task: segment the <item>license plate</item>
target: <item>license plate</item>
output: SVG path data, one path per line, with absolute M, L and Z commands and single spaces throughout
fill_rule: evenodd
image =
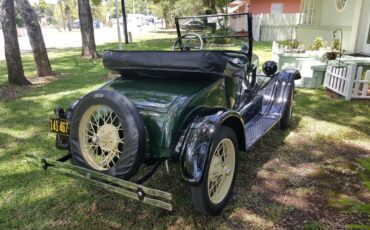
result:
M 68 120 L 57 118 L 51 118 L 49 119 L 50 125 L 50 131 L 53 132 L 65 135 L 68 135 L 69 133 L 70 128 L 70 124 Z

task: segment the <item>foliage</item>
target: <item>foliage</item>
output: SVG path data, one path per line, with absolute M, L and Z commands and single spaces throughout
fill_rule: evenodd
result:
M 107 15 L 109 15 L 108 11 L 108 7 L 105 5 L 91 5 L 91 9 L 93 18 L 94 20 L 98 20 L 102 22 L 105 22 L 107 18 Z
M 331 50 L 334 51 L 339 51 L 340 49 L 340 40 L 338 38 L 334 38 L 331 43 L 330 46 Z
M 152 10 L 153 4 L 154 3 L 149 0 L 125 0 L 126 13 L 129 14 L 143 14 L 147 15 L 148 14 L 152 14 Z M 109 16 L 114 17 L 115 17 L 115 0 L 108 0 L 105 6 L 106 6 L 106 12 Z M 121 2 L 122 1 L 118 0 L 118 11 L 119 15 L 122 15 L 122 11 Z
M 206 36 L 227 36 L 232 35 L 235 33 L 231 28 L 225 27 L 226 28 L 221 28 L 214 31 L 212 30 L 214 29 L 208 29 L 206 33 Z M 224 37 L 226 38 L 220 37 L 218 38 L 213 38 L 207 39 L 210 43 L 217 44 L 230 44 L 233 42 L 234 38 L 230 37 Z
M 174 15 L 179 16 L 199 15 L 204 13 L 204 6 L 201 1 L 197 0 L 178 0 L 174 5 L 172 11 Z
M 153 14 L 165 20 L 166 26 L 173 24 L 175 16 L 176 16 L 173 11 L 173 5 L 175 4 L 175 0 L 153 0 L 154 4 L 151 7 Z
M 227 4 L 233 1 L 234 0 L 204 0 L 202 1 L 205 7 L 209 9 L 209 13 L 214 14 L 218 12 L 218 11 L 221 12 L 226 13 L 224 9 L 227 9 Z
M 278 45 L 285 46 L 286 46 L 293 49 L 298 49 L 298 47 L 303 43 L 300 41 L 296 40 L 298 39 L 289 40 L 291 39 L 287 40 L 286 40 L 278 42 L 280 44 Z
M 58 0 L 57 3 L 54 8 L 54 19 L 57 24 L 60 25 L 62 24 L 63 20 L 67 23 L 67 17 L 65 13 L 65 9 L 68 4 L 70 11 L 72 21 L 77 20 L 78 20 L 78 7 L 77 0 Z
M 313 43 L 310 47 L 309 49 L 312 50 L 317 51 L 323 48 L 325 48 L 325 47 L 327 43 L 328 42 L 324 41 L 322 37 L 316 37 L 313 42 Z
M 17 6 L 15 6 L 16 22 L 17 27 L 24 27 L 24 22 Z
M 42 20 L 40 19 L 44 18 L 47 20 L 48 24 L 50 24 L 54 22 L 53 15 L 54 15 L 52 7 L 44 0 L 39 0 L 39 2 L 34 4 L 32 7 L 35 12 L 37 15 L 39 20 Z
M 178 16 L 204 15 L 208 8 L 209 13 L 216 13 L 218 8 L 220 12 L 225 12 L 224 8 L 225 8 L 230 1 L 228 0 L 204 0 L 202 1 L 196 0 L 151 0 L 154 4 L 150 4 L 150 8 L 153 14 L 165 20 L 166 24 L 171 25 L 174 23 L 174 17 Z

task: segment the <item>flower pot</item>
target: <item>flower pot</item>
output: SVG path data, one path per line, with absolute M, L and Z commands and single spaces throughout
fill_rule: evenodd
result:
M 328 60 L 335 60 L 337 57 L 338 53 L 336 52 L 327 52 L 326 55 Z

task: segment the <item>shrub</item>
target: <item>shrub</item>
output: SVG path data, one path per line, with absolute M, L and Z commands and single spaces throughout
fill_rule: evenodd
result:
M 313 42 L 314 43 L 310 46 L 310 50 L 314 50 L 316 51 L 321 49 L 325 47 L 327 43 L 328 42 L 324 41 L 322 37 L 316 37 Z

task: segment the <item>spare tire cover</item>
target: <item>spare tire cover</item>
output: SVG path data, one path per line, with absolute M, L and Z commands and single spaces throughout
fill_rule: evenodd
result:
M 124 179 L 128 179 L 135 175 L 144 158 L 145 134 L 143 122 L 139 113 L 134 105 L 123 95 L 117 92 L 108 90 L 98 90 L 90 93 L 83 97 L 76 108 L 71 122 L 70 141 L 70 152 L 72 156 L 72 165 L 80 166 L 112 176 Z M 92 128 L 93 134 L 89 138 L 81 139 L 86 133 L 79 130 L 83 130 L 81 122 L 86 122 L 86 117 L 89 117 L 88 113 L 96 107 L 104 107 L 118 118 L 122 128 L 118 133 L 121 132 L 118 137 L 116 133 L 113 139 L 118 139 L 122 141 L 119 145 L 115 142 L 119 149 L 118 156 L 114 158 L 114 163 L 106 167 L 98 168 L 91 163 L 93 158 L 89 158 L 86 153 L 90 154 L 95 157 L 104 157 L 109 154 L 104 151 L 103 134 L 113 137 L 109 133 L 109 120 L 104 123 L 104 118 L 97 118 L 98 122 L 96 128 Z M 112 144 L 106 142 L 105 146 L 112 146 Z M 96 119 L 92 115 L 90 119 Z M 91 143 L 94 147 L 88 147 Z M 104 128 L 108 131 L 102 131 Z M 118 121 L 111 121 L 112 123 Z M 106 155 L 100 156 L 102 154 Z

